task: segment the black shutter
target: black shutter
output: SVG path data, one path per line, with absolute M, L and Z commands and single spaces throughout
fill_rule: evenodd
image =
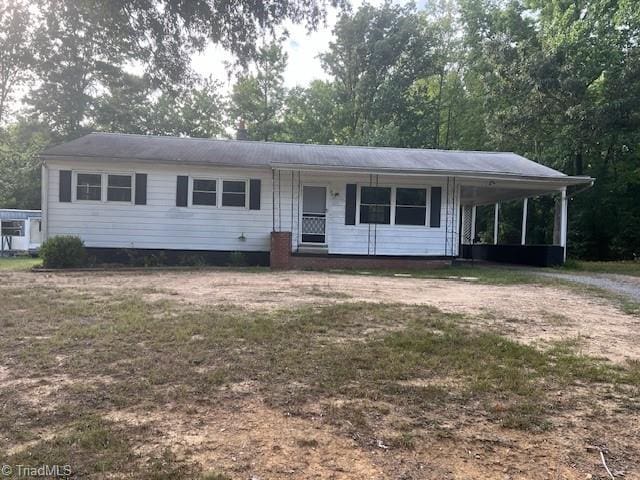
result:
M 72 171 L 67 170 L 61 170 L 59 173 L 59 202 L 71 202 Z
M 355 225 L 356 221 L 356 184 L 346 184 L 346 196 L 345 219 L 345 225 Z
M 146 205 L 147 201 L 147 174 L 137 173 L 135 175 L 135 205 Z
M 260 210 L 261 206 L 261 179 L 250 179 L 249 198 L 249 210 Z
M 441 217 L 441 205 L 442 187 L 432 187 L 431 190 L 430 220 L 430 227 L 440 227 Z
M 188 176 L 178 176 L 177 179 L 176 202 L 176 206 L 180 206 L 185 207 L 188 205 Z

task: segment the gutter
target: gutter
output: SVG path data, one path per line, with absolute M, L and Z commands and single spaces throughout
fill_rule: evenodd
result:
M 368 174 L 399 175 L 425 176 L 442 177 L 449 177 L 453 176 L 474 179 L 522 181 L 539 181 L 547 183 L 555 183 L 559 186 L 589 184 L 589 187 L 593 185 L 595 179 L 587 176 L 547 176 L 525 175 L 503 172 L 478 172 L 447 170 L 434 170 L 428 171 L 412 169 L 401 169 L 383 168 L 371 169 L 363 167 L 338 167 L 334 166 L 327 168 L 320 166 L 302 166 L 294 164 L 276 163 L 272 163 L 273 168 L 287 169 L 306 171 L 332 173 L 341 173 L 348 172 Z

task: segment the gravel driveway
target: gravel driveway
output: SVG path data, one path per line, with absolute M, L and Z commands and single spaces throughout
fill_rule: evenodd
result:
M 624 296 L 636 302 L 640 302 L 640 278 L 626 275 L 612 274 L 578 274 L 569 274 L 553 272 L 536 272 L 543 276 L 556 278 L 586 285 L 600 288 L 616 294 Z

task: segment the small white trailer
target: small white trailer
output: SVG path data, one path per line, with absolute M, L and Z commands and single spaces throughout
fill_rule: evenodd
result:
M 36 210 L 0 209 L 0 255 L 4 256 L 27 253 L 33 255 L 38 252 L 42 239 L 41 210 Z

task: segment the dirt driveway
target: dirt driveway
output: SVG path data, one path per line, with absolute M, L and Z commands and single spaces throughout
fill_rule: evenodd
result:
M 216 270 L 139 273 L 134 272 L 63 274 L 17 272 L 1 274 L 14 285 L 42 285 L 91 293 L 102 291 L 138 292 L 147 300 L 169 299 L 195 305 L 238 305 L 253 309 L 275 309 L 311 304 L 327 304 L 339 302 L 372 302 L 432 305 L 446 312 L 461 314 L 461 321 L 472 322 L 472 326 L 486 326 L 525 343 L 536 344 L 562 340 L 577 342 L 583 352 L 618 362 L 628 359 L 640 360 L 640 318 L 625 313 L 612 301 L 567 288 L 547 285 L 487 285 L 473 280 L 451 279 L 447 280 L 315 272 L 246 272 L 220 269 Z

